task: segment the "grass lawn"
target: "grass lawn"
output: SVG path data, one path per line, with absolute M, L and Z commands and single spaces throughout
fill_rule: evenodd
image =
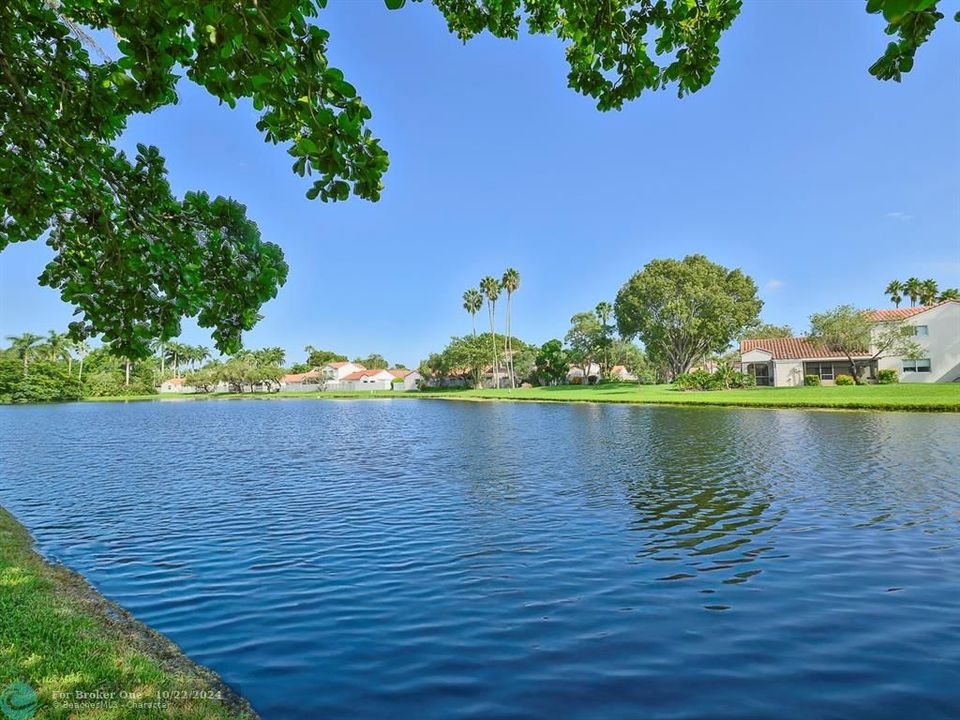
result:
M 36 699 L 35 719 L 66 719 L 78 718 L 151 720 L 155 718 L 214 719 L 254 717 L 247 704 L 225 687 L 213 673 L 191 663 L 170 641 L 135 621 L 125 611 L 103 598 L 79 576 L 65 568 L 48 564 L 31 549 L 32 539 L 25 529 L 8 513 L 0 507 L 0 694 L 9 683 L 20 682 L 29 687 L 15 699 L 5 695 L 3 701 L 27 710 Z M 99 693 L 101 700 L 79 698 L 77 692 Z M 176 699 L 157 699 L 157 693 L 166 694 Z M 141 696 L 121 698 L 121 693 Z
M 960 383 L 928 384 L 912 384 L 779 388 L 755 388 L 740 390 L 706 391 L 680 391 L 669 385 L 638 385 L 623 383 L 613 383 L 594 386 L 568 386 L 542 387 L 511 390 L 471 390 L 458 392 L 455 396 L 464 398 L 545 401 L 570 401 L 692 405 L 715 405 L 765 407 L 793 407 L 946 411 L 960 411 Z
M 297 392 L 264 394 L 158 395 L 89 399 L 95 401 L 149 400 L 180 401 L 223 399 L 275 399 L 298 398 L 337 399 L 419 399 L 584 402 L 690 405 L 899 410 L 960 412 L 960 383 L 801 387 L 791 388 L 758 388 L 707 392 L 681 391 L 669 385 L 639 385 L 624 383 L 614 383 L 594 386 L 563 386 L 492 390 L 437 389 L 420 392 L 375 391 L 371 392 Z

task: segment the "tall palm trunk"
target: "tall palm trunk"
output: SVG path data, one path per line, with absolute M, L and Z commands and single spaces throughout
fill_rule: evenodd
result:
M 495 335 L 495 301 L 488 301 L 488 309 L 493 355 L 493 375 L 495 388 L 499 389 L 499 361 L 497 351 L 497 345 Z
M 160 352 L 161 366 L 161 378 L 163 378 L 165 373 L 165 346 L 161 343 L 159 347 Z
M 511 386 L 511 389 L 515 389 L 516 385 L 515 380 L 515 375 L 513 363 L 511 324 L 511 298 L 512 292 L 507 290 L 506 315 L 505 357 Z
M 128 387 L 130 383 L 131 363 L 129 359 L 125 359 L 125 387 Z
M 78 382 L 82 382 L 82 374 L 84 361 L 84 357 L 82 355 L 79 360 L 78 375 Z

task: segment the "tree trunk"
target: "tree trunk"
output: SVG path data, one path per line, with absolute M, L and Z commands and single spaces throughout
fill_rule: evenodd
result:
M 78 376 L 78 382 L 82 382 L 82 375 L 84 359 L 82 356 L 79 361 Z
M 505 341 L 506 347 L 505 354 L 507 362 L 507 369 L 510 379 L 511 389 L 515 389 L 516 385 L 513 363 L 511 328 L 511 297 L 512 293 L 508 291 L 507 296 L 506 321 L 506 337 Z
M 125 387 L 129 387 L 130 381 L 131 364 L 128 358 L 125 362 Z
M 488 310 L 491 333 L 491 339 L 493 355 L 493 376 L 495 388 L 499 389 L 499 366 L 495 335 L 495 303 L 488 301 Z

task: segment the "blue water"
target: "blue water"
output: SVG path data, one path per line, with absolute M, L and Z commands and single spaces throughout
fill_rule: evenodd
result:
M 265 719 L 692 718 L 957 718 L 960 705 L 960 417 L 949 415 L 402 401 L 310 401 L 288 400 L 91 404 L 0 408 L 0 502 L 30 527 L 42 552 L 83 573 L 104 593 L 165 634 L 249 698 Z

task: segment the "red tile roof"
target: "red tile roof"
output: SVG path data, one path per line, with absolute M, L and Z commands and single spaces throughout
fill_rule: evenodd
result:
M 328 367 L 339 368 L 343 367 L 347 365 L 354 365 L 361 369 L 366 369 L 361 364 L 354 363 L 347 361 L 340 361 L 336 362 L 328 363 Z
M 182 385 L 185 383 L 184 382 L 183 378 L 171 378 L 163 382 L 175 385 Z
M 757 349 L 771 353 L 772 359 L 777 360 L 791 359 L 795 360 L 810 359 L 831 359 L 836 358 L 845 359 L 844 355 L 821 344 L 812 342 L 803 337 L 793 337 L 789 338 L 763 339 L 745 339 L 741 341 L 740 348 L 741 354 Z M 855 357 L 869 357 L 864 354 Z
M 955 300 L 945 300 L 941 302 L 926 306 L 920 305 L 920 306 L 871 310 L 865 312 L 871 320 L 878 322 L 886 322 L 906 319 L 940 306 L 946 303 L 959 302 Z
M 392 375 L 397 378 L 404 378 L 413 371 L 406 369 L 402 369 L 395 368 L 386 370 Z
M 352 381 L 355 380 L 360 380 L 365 377 L 377 375 L 384 372 L 389 372 L 382 369 L 368 370 L 365 369 L 353 372 L 340 379 Z
M 318 371 L 314 369 L 304 373 L 297 373 L 285 375 L 281 379 L 285 383 L 292 383 L 299 382 L 308 377 L 314 377 L 318 375 Z

